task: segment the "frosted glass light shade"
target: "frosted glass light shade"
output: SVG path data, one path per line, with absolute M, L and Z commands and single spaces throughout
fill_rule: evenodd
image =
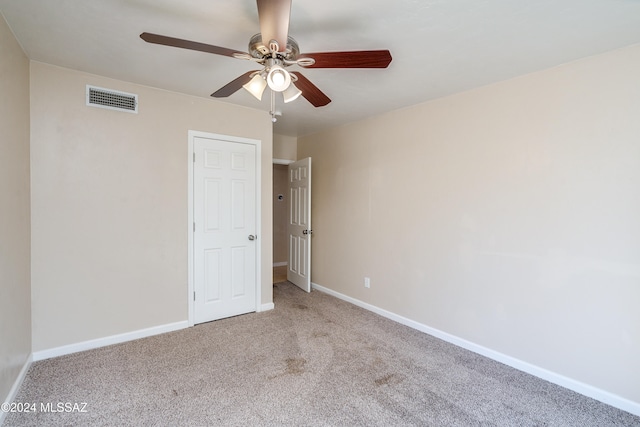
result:
M 274 91 L 279 92 L 283 92 L 290 86 L 291 82 L 291 77 L 289 73 L 282 67 L 278 65 L 271 66 L 271 68 L 266 78 L 268 86 Z
M 302 93 L 302 91 L 296 87 L 293 83 L 291 83 L 288 88 L 283 91 L 283 95 L 284 103 L 287 103 L 293 101 L 299 97 Z
M 242 86 L 246 90 L 259 100 L 261 100 L 262 96 L 267 85 L 264 78 L 260 74 L 256 74 L 250 81 Z

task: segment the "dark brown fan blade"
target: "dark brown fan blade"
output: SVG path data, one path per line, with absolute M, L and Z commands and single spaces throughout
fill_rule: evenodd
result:
M 242 54 L 244 53 L 230 49 L 216 46 L 192 41 L 170 37 L 151 33 L 144 32 L 139 36 L 146 42 L 151 43 L 187 49 L 232 57 L 235 53 Z
M 243 85 L 247 83 L 251 80 L 251 75 L 256 71 L 249 71 L 232 81 L 215 92 L 210 96 L 218 98 L 228 97 L 240 89 Z
M 259 18 L 260 28 L 263 44 L 268 47 L 271 40 L 276 40 L 279 46 L 279 51 L 283 53 L 286 49 L 288 36 L 291 6 L 291 0 L 257 0 L 257 5 Z
M 393 58 L 388 50 L 373 50 L 371 51 L 355 51 L 333 52 L 307 53 L 298 55 L 300 59 L 308 57 L 315 59 L 315 64 L 305 68 L 387 68 Z
M 298 79 L 295 83 L 296 87 L 301 90 L 302 96 L 306 98 L 310 103 L 316 107 L 324 106 L 331 102 L 331 99 L 329 98 L 318 88 L 310 81 L 299 72 L 290 72 L 295 75 Z

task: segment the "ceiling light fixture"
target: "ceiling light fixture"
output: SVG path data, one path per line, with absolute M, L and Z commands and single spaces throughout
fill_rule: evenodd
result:
M 302 91 L 296 87 L 293 83 L 290 83 L 289 87 L 283 91 L 283 95 L 284 103 L 288 103 L 295 100 L 296 99 L 302 94 Z
M 261 100 L 265 89 L 267 87 L 267 83 L 261 73 L 256 73 L 250 81 L 243 86 L 246 90 L 259 100 Z
M 274 91 L 278 92 L 282 92 L 286 90 L 291 84 L 291 77 L 289 73 L 281 66 L 276 64 L 276 65 L 271 66 L 266 78 L 268 86 Z
M 278 92 L 282 93 L 284 103 L 292 102 L 302 95 L 302 91 L 293 83 L 299 80 L 297 76 L 288 72 L 285 67 L 290 64 L 285 64 L 281 58 L 269 58 L 263 70 L 252 73 L 249 81 L 241 86 L 260 101 L 267 86 L 271 89 L 271 108 L 270 113 L 272 117 L 272 121 L 276 121 L 275 112 L 275 93 Z

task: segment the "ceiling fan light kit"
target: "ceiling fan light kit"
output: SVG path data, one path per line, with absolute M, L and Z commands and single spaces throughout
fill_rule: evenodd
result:
M 275 64 L 269 68 L 266 79 L 268 85 L 270 89 L 276 92 L 283 92 L 288 88 L 291 83 L 291 76 L 281 65 Z
M 291 83 L 287 89 L 283 92 L 283 99 L 284 103 L 288 103 L 293 101 L 299 97 L 302 93 L 302 91 L 298 88 L 292 83 Z
M 145 42 L 205 52 L 255 62 L 263 66 L 262 70 L 245 73 L 210 95 L 217 98 L 228 97 L 241 88 L 245 89 L 260 101 L 267 86 L 271 89 L 271 119 L 275 119 L 274 111 L 275 105 L 274 92 L 282 92 L 284 103 L 289 103 L 302 95 L 315 107 L 325 106 L 332 101 L 320 89 L 298 72 L 288 72 L 286 68 L 295 65 L 305 68 L 387 68 L 392 59 L 389 50 L 326 52 L 301 54 L 297 42 L 288 34 L 291 6 L 291 0 L 257 0 L 260 29 L 259 33 L 250 38 L 248 53 L 212 45 L 144 32 L 140 36 Z
M 252 77 L 250 81 L 242 86 L 245 89 L 256 98 L 261 101 L 262 96 L 267 86 L 267 84 L 263 76 L 258 72 Z

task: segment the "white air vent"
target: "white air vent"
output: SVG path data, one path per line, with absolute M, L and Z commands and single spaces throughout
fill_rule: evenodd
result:
M 86 105 L 91 106 L 115 110 L 136 113 L 138 112 L 138 95 L 87 85 L 86 88 Z

